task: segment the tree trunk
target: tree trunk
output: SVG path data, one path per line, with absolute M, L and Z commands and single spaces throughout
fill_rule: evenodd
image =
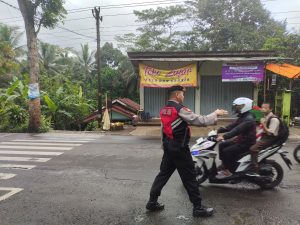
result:
M 37 38 L 37 34 L 35 30 L 35 23 L 34 21 L 35 11 L 33 3 L 29 0 L 18 0 L 19 7 L 21 11 L 22 15 L 24 19 L 26 34 L 27 39 L 28 55 L 28 59 L 30 75 L 30 84 L 38 83 L 39 71 L 38 57 Z M 41 124 L 41 113 L 40 98 L 36 98 L 29 101 L 29 121 L 28 128 L 29 132 L 38 132 Z

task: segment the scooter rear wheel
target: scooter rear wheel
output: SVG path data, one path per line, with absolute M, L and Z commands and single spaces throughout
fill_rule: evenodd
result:
M 208 171 L 207 167 L 205 163 L 204 162 L 200 168 L 196 162 L 195 165 L 196 178 L 198 185 L 202 184 L 208 177 Z
M 300 145 L 298 145 L 294 150 L 293 154 L 295 159 L 299 164 L 300 162 Z
M 268 176 L 271 178 L 271 181 L 260 181 L 256 183 L 263 189 L 272 189 L 279 185 L 281 182 L 283 178 L 283 175 L 284 173 L 282 168 L 281 165 L 274 161 L 270 160 L 266 160 L 264 164 L 266 165 L 270 165 L 272 168 L 272 175 Z

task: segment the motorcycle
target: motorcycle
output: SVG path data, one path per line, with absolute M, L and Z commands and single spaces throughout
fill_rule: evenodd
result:
M 196 142 L 190 149 L 193 160 L 195 164 L 196 176 L 197 181 L 199 185 L 208 179 L 209 183 L 218 184 L 236 184 L 244 181 L 255 184 L 259 186 L 263 189 L 271 189 L 277 186 L 281 183 L 284 174 L 281 165 L 274 160 L 268 159 L 275 154 L 279 154 L 290 170 L 291 168 L 291 161 L 287 157 L 287 151 L 282 150 L 283 144 L 276 146 L 272 146 L 259 152 L 258 161 L 260 167 L 259 172 L 259 176 L 248 176 L 247 173 L 251 168 L 251 157 L 250 153 L 240 155 L 236 163 L 237 165 L 235 171 L 232 171 L 233 175 L 227 178 L 221 179 L 217 179 L 216 176 L 218 171 L 216 161 L 218 153 L 214 150 L 217 144 L 217 132 L 213 130 L 209 133 L 207 138 L 199 138 Z
M 299 143 L 295 149 L 294 148 L 293 154 L 295 159 L 299 164 L 300 162 L 300 141 Z

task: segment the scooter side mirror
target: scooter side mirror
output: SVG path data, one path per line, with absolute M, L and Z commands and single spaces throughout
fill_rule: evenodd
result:
M 215 135 L 211 135 L 213 136 L 209 136 L 207 139 L 207 140 L 215 142 L 217 142 L 217 137 L 219 136 Z

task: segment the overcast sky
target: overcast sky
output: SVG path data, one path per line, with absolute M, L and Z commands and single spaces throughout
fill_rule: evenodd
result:
M 42 29 L 39 35 L 40 39 L 46 42 L 64 47 L 72 47 L 78 50 L 80 47 L 80 43 L 88 43 L 92 48 L 96 48 L 96 42 L 92 37 L 96 37 L 95 22 L 90 9 L 82 9 L 75 12 L 70 12 L 74 9 L 84 8 L 98 6 L 103 6 L 101 13 L 103 16 L 103 21 L 101 24 L 101 29 L 102 43 L 107 42 L 113 42 L 116 48 L 116 43 L 114 39 L 114 35 L 121 35 L 125 33 L 135 32 L 136 27 L 135 16 L 132 14 L 134 9 L 140 10 L 148 8 L 156 8 L 158 5 L 163 6 L 170 5 L 170 0 L 167 5 L 160 3 L 168 0 L 100 0 L 66 0 L 65 9 L 70 10 L 64 23 L 59 26 L 72 30 L 86 36 L 81 36 L 58 28 L 51 30 Z M 288 28 L 290 31 L 295 30 L 300 30 L 300 0 L 262 0 L 264 5 L 271 13 L 274 18 L 280 20 L 287 19 Z M 18 25 L 23 32 L 24 27 L 20 12 L 0 2 L 0 22 L 10 25 Z M 17 7 L 18 7 L 17 0 L 3 0 Z M 136 3 L 148 5 L 146 6 L 141 6 L 127 7 L 131 4 L 136 4 Z M 173 4 L 183 2 L 183 0 L 172 0 Z M 114 9 L 112 5 L 118 5 L 122 3 L 122 7 Z M 126 8 L 123 4 L 129 4 Z M 25 36 L 23 41 L 25 44 Z

